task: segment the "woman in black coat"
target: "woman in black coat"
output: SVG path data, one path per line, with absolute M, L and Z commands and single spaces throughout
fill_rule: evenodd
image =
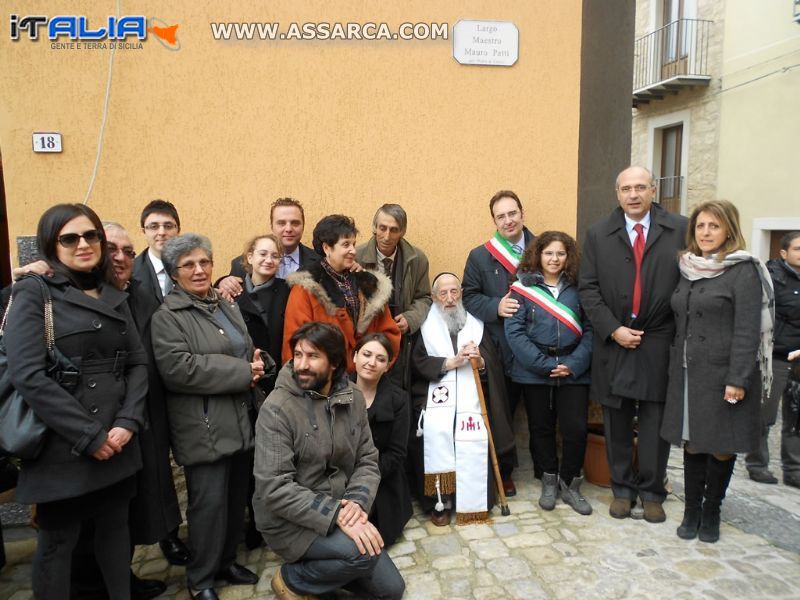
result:
M 365 397 L 368 413 L 368 418 L 374 443 L 379 452 L 379 467 L 381 479 L 369 518 L 377 528 L 387 548 L 392 544 L 402 532 L 412 513 L 410 493 L 404 467 L 407 449 L 409 425 L 409 407 L 407 394 L 384 376 L 393 358 L 393 350 L 389 340 L 383 333 L 371 333 L 362 337 L 356 345 L 354 359 L 357 377 L 356 382 Z
M 235 298 L 255 346 L 266 351 L 274 361 L 277 367 L 275 373 L 262 379 L 260 385 L 267 394 L 272 391 L 281 362 L 281 347 L 283 338 L 284 318 L 289 292 L 289 288 L 284 279 L 277 278 L 277 273 L 282 256 L 281 244 L 272 233 L 253 238 L 248 244 L 244 254 L 245 279 L 243 283 L 243 293 Z
M 282 256 L 282 247 L 274 234 L 265 234 L 254 238 L 247 243 L 242 262 L 245 272 L 242 294 L 235 297 L 250 336 L 255 346 L 264 350 L 268 353 L 276 365 L 280 365 L 285 311 L 289 293 L 289 288 L 284 279 L 278 278 L 277 274 Z M 263 538 L 260 532 L 256 529 L 252 503 L 255 484 L 251 469 L 248 497 L 250 516 L 245 533 L 245 544 L 250 550 L 263 545 Z M 258 383 L 266 396 L 271 392 L 275 384 L 278 368 L 269 373 Z M 251 412 L 251 422 L 255 424 L 259 406 Z
M 685 540 L 698 536 L 702 542 L 716 542 L 719 537 L 720 507 L 730 481 L 737 454 L 753 451 L 759 443 L 760 407 L 763 393 L 762 376 L 771 372 L 766 362 L 772 354 L 771 282 L 765 267 L 758 259 L 744 251 L 745 242 L 740 228 L 738 210 L 728 201 L 709 201 L 698 206 L 692 213 L 687 234 L 687 249 L 678 258 L 681 277 L 670 302 L 676 318 L 676 334 L 670 353 L 668 390 L 661 432 L 665 440 L 684 447 L 685 511 L 677 535 Z
M 102 224 L 91 208 L 77 204 L 59 204 L 45 211 L 39 222 L 37 234 L 38 249 L 55 274 L 44 280 L 52 296 L 56 348 L 78 368 L 78 374 L 62 385 L 47 376 L 48 354 L 45 346 L 43 297 L 39 282 L 29 277 L 15 284 L 5 334 L 11 382 L 48 428 L 44 447 L 36 459 L 23 461 L 17 491 L 19 502 L 37 504 L 38 540 L 32 574 L 34 595 L 38 598 L 69 598 L 71 553 L 84 526 L 93 525 L 95 553 L 110 597 L 126 599 L 130 596 L 128 508 L 135 491 L 135 474 L 142 466 L 136 434 L 143 425 L 144 404 L 147 391 L 147 360 L 126 301 L 126 294 L 114 286 Z

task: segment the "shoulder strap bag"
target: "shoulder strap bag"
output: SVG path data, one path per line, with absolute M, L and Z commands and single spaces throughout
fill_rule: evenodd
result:
M 13 301 L 13 292 L 0 325 L 0 449 L 6 453 L 27 460 L 35 459 L 40 452 L 46 439 L 47 427 L 36 415 L 30 406 L 13 386 L 10 379 L 5 338 L 4 334 L 7 320 Z M 73 391 L 77 385 L 78 369 L 56 349 L 53 321 L 52 299 L 46 283 L 39 276 L 29 275 L 36 278 L 40 285 L 43 297 L 44 323 L 44 333 L 47 351 L 47 375 L 69 391 Z

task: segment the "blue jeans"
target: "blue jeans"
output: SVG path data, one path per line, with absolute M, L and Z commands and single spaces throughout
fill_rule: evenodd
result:
M 293 563 L 286 563 L 281 568 L 284 581 L 292 591 L 302 595 L 322 595 L 344 587 L 362 597 L 381 599 L 401 599 L 405 589 L 405 583 L 385 549 L 378 556 L 361 555 L 353 541 L 340 529 L 336 528 L 333 533 L 325 537 L 317 537 L 301 559 Z

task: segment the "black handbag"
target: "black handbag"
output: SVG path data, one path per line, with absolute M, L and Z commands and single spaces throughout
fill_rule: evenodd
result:
M 30 406 L 13 386 L 10 379 L 4 333 L 8 315 L 13 301 L 13 292 L 0 325 L 0 449 L 9 455 L 28 460 L 35 459 L 40 452 L 46 439 L 47 427 L 38 417 Z M 56 349 L 53 322 L 52 298 L 45 282 L 38 275 L 27 275 L 36 278 L 40 285 L 43 294 L 45 340 L 47 349 L 47 374 L 70 392 L 74 390 L 78 379 L 78 369 Z

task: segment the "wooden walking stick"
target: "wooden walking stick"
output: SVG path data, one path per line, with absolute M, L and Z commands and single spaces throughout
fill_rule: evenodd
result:
M 471 358 L 470 361 L 474 377 L 481 408 L 481 413 L 488 436 L 490 454 L 502 515 L 506 516 L 510 515 L 510 511 L 504 491 L 500 474 L 499 469 L 493 436 L 489 422 L 486 404 L 481 383 L 479 372 L 479 363 L 477 358 Z

